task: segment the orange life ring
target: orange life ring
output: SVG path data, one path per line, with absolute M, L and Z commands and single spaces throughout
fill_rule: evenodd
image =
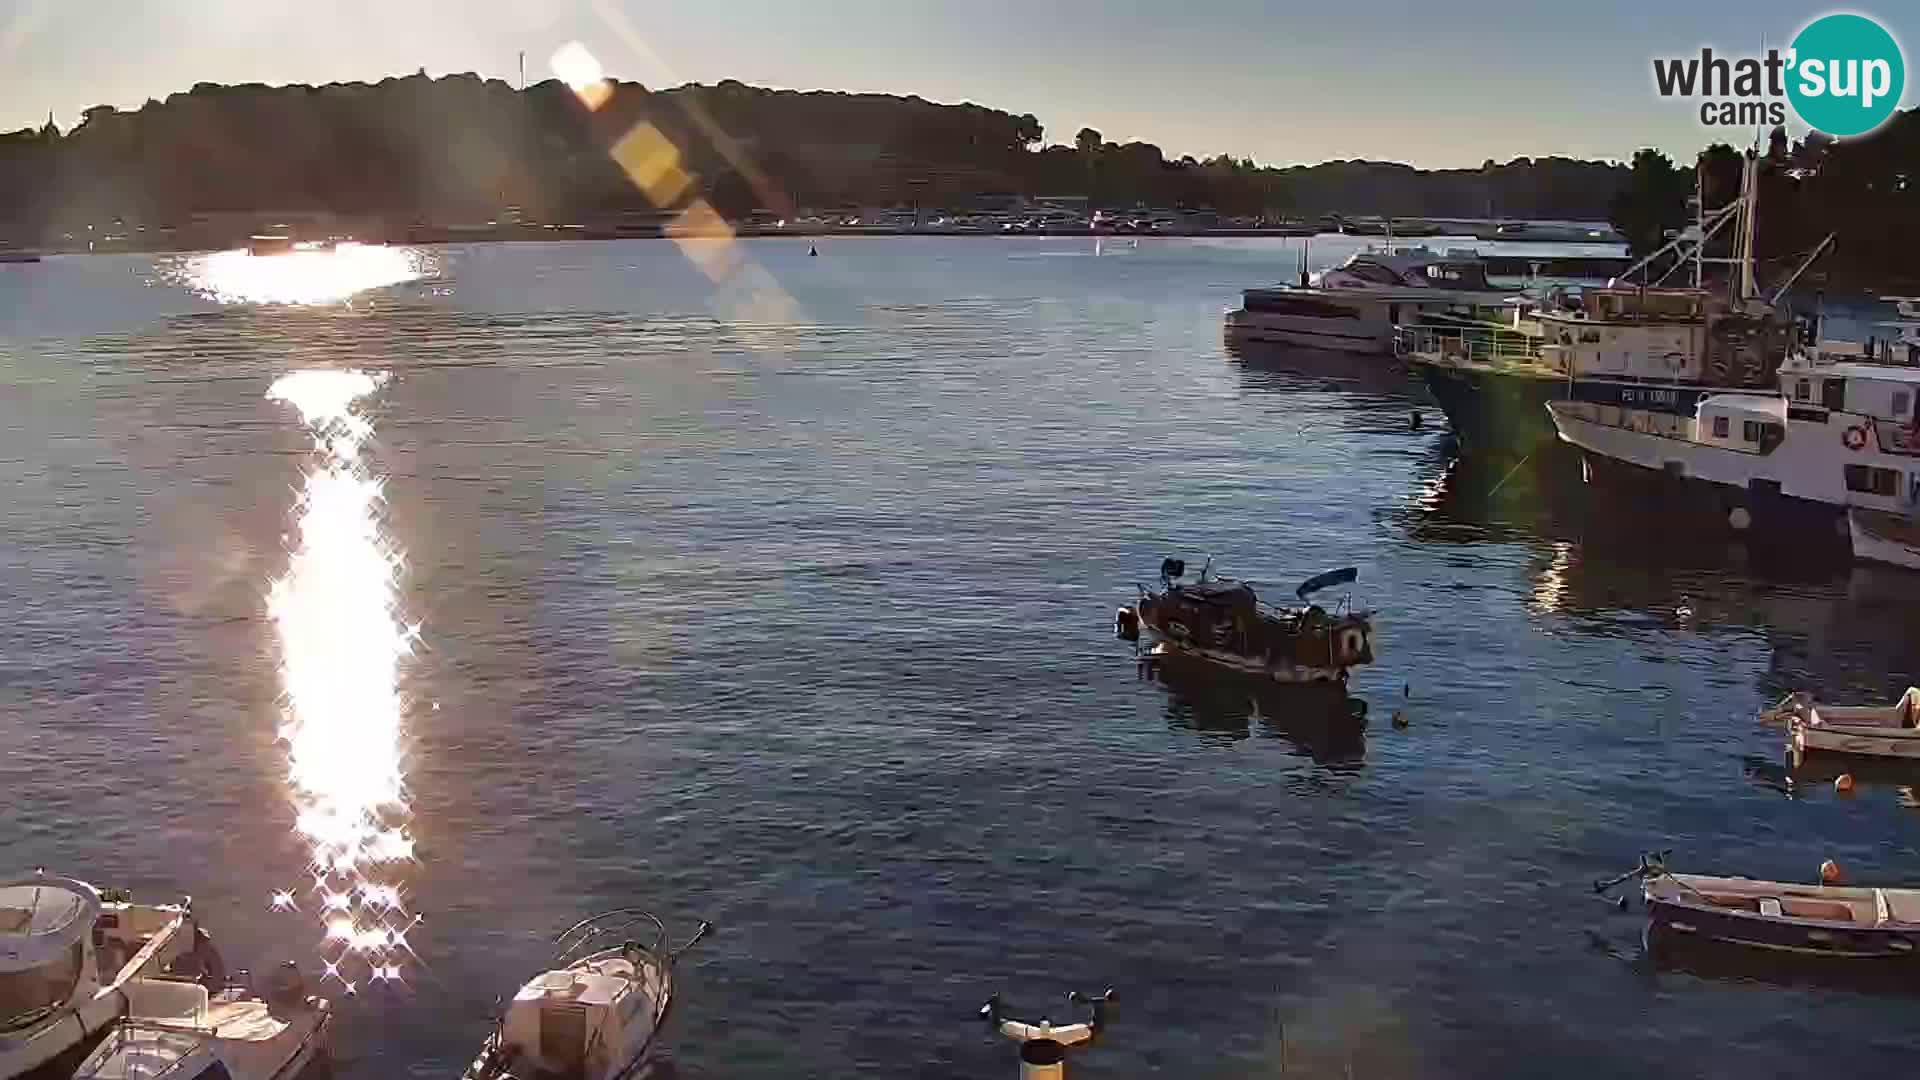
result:
M 1862 449 L 1867 443 L 1867 433 L 1864 427 L 1856 425 L 1847 428 L 1843 434 L 1843 444 L 1850 450 L 1857 451 Z

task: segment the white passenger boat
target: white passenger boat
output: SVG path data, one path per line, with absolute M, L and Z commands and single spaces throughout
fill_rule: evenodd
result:
M 1920 688 L 1910 688 L 1891 706 L 1818 706 L 1807 693 L 1795 693 L 1761 714 L 1761 722 L 1786 728 L 1790 761 L 1798 768 L 1810 752 L 1839 753 L 1888 758 L 1920 760 Z
M 1900 550 L 1913 534 L 1893 527 L 1920 507 L 1920 369 L 1851 362 L 1827 363 L 1802 352 L 1779 369 L 1780 392 L 1769 395 L 1730 393 L 1701 397 L 1691 417 L 1578 401 L 1555 401 L 1547 406 L 1560 439 L 1581 450 L 1593 481 L 1641 489 L 1652 502 L 1672 495 L 1668 508 L 1707 516 L 1712 528 L 1752 533 L 1786 545 L 1800 544 L 1908 565 Z M 1849 511 L 1872 511 L 1853 524 Z M 1851 546 L 1855 536 L 1865 536 L 1863 550 Z
M 1339 267 L 1301 276 L 1301 284 L 1245 289 L 1241 307 L 1226 314 L 1226 331 L 1240 340 L 1361 354 L 1391 355 L 1396 325 L 1438 318 L 1498 322 L 1517 303 L 1512 290 L 1498 289 L 1488 282 L 1480 255 L 1471 251 L 1436 252 L 1421 246 L 1397 250 L 1369 250 L 1356 253 Z
M 176 986 L 205 992 L 200 983 L 223 985 L 226 973 L 216 949 L 194 918 L 190 904 L 137 905 L 122 891 L 103 894 L 81 880 L 38 874 L 0 884 L 0 1080 L 72 1065 L 99 1033 L 128 1012 L 131 999 L 144 993 L 163 993 Z
M 327 1000 L 309 995 L 297 966 L 290 963 L 281 968 L 264 998 L 243 987 L 227 987 L 212 995 L 202 985 L 168 980 L 137 980 L 129 985 L 128 1012 L 74 1073 L 74 1080 L 293 1080 L 317 1061 L 328 1061 L 331 1011 Z
M 585 919 L 558 936 L 552 969 L 522 984 L 464 1075 L 467 1080 L 622 1080 L 635 1074 L 646 1061 L 672 1002 L 674 962 L 712 928 L 704 921 L 686 943 L 673 949 L 664 926 L 656 917 L 636 909 L 619 909 Z M 588 952 L 590 944 L 604 938 L 624 940 L 617 946 Z M 623 937 L 634 931 L 644 935 L 645 942 Z

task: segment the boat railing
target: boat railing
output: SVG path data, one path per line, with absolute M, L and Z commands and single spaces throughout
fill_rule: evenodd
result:
M 632 929 L 638 927 L 649 940 L 636 942 L 648 951 L 664 957 L 671 954 L 668 932 L 663 923 L 651 913 L 637 908 L 623 908 L 601 913 L 583 920 L 564 931 L 554 939 L 555 956 L 552 962 L 555 967 L 564 967 L 588 953 L 597 941 L 616 936 L 624 937 Z
M 1473 326 L 1404 326 L 1395 328 L 1395 356 L 1402 358 L 1436 358 L 1464 362 L 1479 361 L 1544 362 L 1540 337 L 1505 328 Z

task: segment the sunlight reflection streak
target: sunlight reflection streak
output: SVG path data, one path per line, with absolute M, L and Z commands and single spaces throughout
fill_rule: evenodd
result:
M 385 376 L 350 370 L 302 370 L 283 376 L 270 387 L 268 398 L 293 404 L 313 436 L 316 448 L 297 503 L 298 537 L 285 574 L 272 582 L 267 604 L 279 640 L 284 712 L 279 736 L 286 741 L 297 831 L 307 840 L 324 941 L 346 945 L 347 953 L 325 965 L 328 976 L 337 976 L 345 955 L 358 955 L 373 969 L 397 968 L 404 939 L 388 919 L 406 913 L 403 888 L 378 877 L 404 869 L 413 851 L 401 763 L 403 700 L 398 688 L 401 661 L 410 653 L 414 630 L 399 618 L 398 576 L 402 558 L 382 529 L 382 481 L 371 473 L 361 452 L 373 432 L 359 405 L 385 382 Z M 276 894 L 275 906 L 292 909 L 290 894 Z

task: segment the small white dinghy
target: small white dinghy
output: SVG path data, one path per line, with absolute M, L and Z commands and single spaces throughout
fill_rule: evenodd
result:
M 132 999 L 147 988 L 177 986 L 206 993 L 202 984 L 223 985 L 226 976 L 218 953 L 193 916 L 190 904 L 136 905 L 124 891 L 101 892 L 85 882 L 41 873 L 0 883 L 0 1080 L 41 1072 L 68 1073 L 98 1034 L 128 1011 Z
M 712 928 L 703 921 L 690 939 L 678 948 L 671 947 L 667 930 L 655 916 L 637 909 L 619 909 L 585 919 L 557 937 L 553 968 L 523 983 L 464 1076 L 468 1080 L 622 1080 L 635 1074 L 647 1059 L 671 1005 L 674 962 Z M 621 939 L 619 946 L 590 951 L 588 946 L 600 939 Z M 645 942 L 626 935 L 637 932 L 645 936 Z
M 1847 514 L 1854 558 L 1920 571 L 1920 523 L 1908 515 L 1852 506 Z
M 331 1009 L 326 999 L 309 996 L 298 967 L 290 962 L 278 971 L 264 999 L 243 986 L 228 987 L 211 996 L 200 984 L 154 981 L 136 986 L 130 996 L 128 1014 L 74 1072 L 75 1080 L 295 1080 L 314 1062 L 329 1057 Z
M 1920 760 L 1920 688 L 1909 688 L 1898 701 L 1887 707 L 1865 706 L 1845 707 L 1816 705 L 1809 693 L 1794 693 L 1759 715 L 1762 723 L 1781 725 L 1786 730 L 1788 755 L 1797 768 L 1811 751 L 1881 757 Z

